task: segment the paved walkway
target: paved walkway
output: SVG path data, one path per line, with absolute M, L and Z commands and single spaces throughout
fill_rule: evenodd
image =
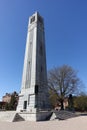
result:
M 37 122 L 30 122 L 26 121 L 16 122 L 10 123 L 12 122 L 0 122 L 0 130 L 87 130 L 87 116 L 82 116 L 80 117 L 76 117 L 71 119 L 60 121 L 57 120 L 53 121 L 49 121 Z

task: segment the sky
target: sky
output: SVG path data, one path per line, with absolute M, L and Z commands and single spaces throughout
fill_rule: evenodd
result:
M 87 91 L 87 63 L 86 59 L 87 53 L 87 1 L 85 0 L 43 0 L 45 1 L 39 0 L 0 0 L 0 99 L 1 101 L 3 94 L 4 96 L 6 92 L 10 93 L 14 91 L 16 91 L 19 93 L 21 86 L 22 75 L 23 67 L 24 57 L 26 42 L 27 32 L 28 22 L 29 16 L 30 16 L 37 11 L 38 11 L 43 18 L 44 18 L 45 30 L 46 49 L 47 69 L 48 70 L 54 67 L 59 66 L 66 64 L 78 71 L 78 76 L 83 82 L 86 88 L 85 91 Z

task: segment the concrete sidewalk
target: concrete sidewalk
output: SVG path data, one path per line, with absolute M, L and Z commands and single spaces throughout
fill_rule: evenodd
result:
M 61 121 L 57 120 L 51 121 L 35 122 L 24 121 L 18 122 L 0 122 L 0 130 L 87 130 L 87 116 L 79 116 L 81 117 L 77 117 L 70 119 Z

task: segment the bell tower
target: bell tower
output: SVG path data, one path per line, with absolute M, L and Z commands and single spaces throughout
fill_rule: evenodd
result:
M 24 62 L 23 73 L 22 80 L 21 91 L 19 95 L 19 100 L 17 108 L 18 113 L 19 112 L 23 111 L 28 112 L 32 114 L 32 113 L 36 113 L 42 110 L 47 110 L 49 107 L 48 89 L 47 86 L 47 76 L 46 59 L 45 42 L 44 24 L 44 20 L 43 19 L 39 14 L 37 11 L 36 13 L 32 15 L 29 19 L 28 29 L 27 36 L 26 44 L 25 55 Z

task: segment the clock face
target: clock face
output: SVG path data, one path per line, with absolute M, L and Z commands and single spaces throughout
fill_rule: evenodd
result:
M 34 22 L 35 20 L 35 16 L 33 16 L 30 21 L 30 23 Z

